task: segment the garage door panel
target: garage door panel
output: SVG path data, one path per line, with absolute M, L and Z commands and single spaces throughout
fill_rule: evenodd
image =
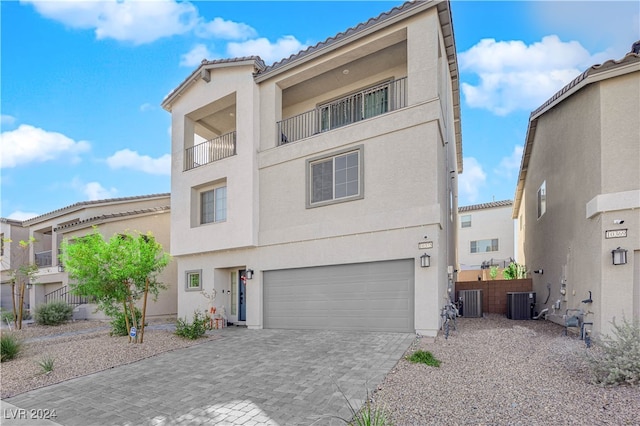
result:
M 274 328 L 331 329 L 414 332 L 414 259 L 405 260 L 306 268 L 272 271 L 264 271 L 264 328 Z

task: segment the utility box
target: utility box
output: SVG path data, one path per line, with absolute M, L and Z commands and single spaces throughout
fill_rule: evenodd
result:
M 534 309 L 536 301 L 536 292 L 509 292 L 507 295 L 507 318 L 514 320 L 528 320 L 533 318 Z
M 482 309 L 482 289 L 476 289 L 474 290 L 460 290 L 458 295 L 460 300 L 462 301 L 462 317 L 482 317 L 483 312 Z

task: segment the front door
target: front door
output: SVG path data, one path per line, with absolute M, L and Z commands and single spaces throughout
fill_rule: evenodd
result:
M 238 295 L 238 321 L 246 321 L 246 270 L 239 270 Z

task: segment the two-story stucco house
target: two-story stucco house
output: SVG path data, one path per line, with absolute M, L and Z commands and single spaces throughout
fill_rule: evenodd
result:
M 458 280 L 463 281 L 472 281 L 479 277 L 483 279 L 489 279 L 488 272 L 490 267 L 494 266 L 500 269 L 508 266 L 510 262 L 515 261 L 514 250 L 514 221 L 512 217 L 513 202 L 509 199 L 459 207 L 458 212 L 459 227 L 457 236 L 458 248 L 458 261 L 459 265 Z
M 549 319 L 564 325 L 563 315 L 575 315 L 583 311 L 582 320 L 593 323 L 593 331 L 610 333 L 610 321 L 640 315 L 640 57 L 637 53 L 628 53 L 623 59 L 590 67 L 531 114 L 525 144 L 513 209 L 513 218 L 518 220 L 519 256 L 532 272 L 533 286 L 538 296 L 538 312 L 548 308 Z
M 443 305 L 455 262 L 457 176 L 462 170 L 458 74 L 451 14 L 448 1 L 408 2 L 267 67 L 259 57 L 205 61 L 165 98 L 162 105 L 172 116 L 171 254 L 178 262 L 180 317 L 208 307 L 200 291 L 216 291 L 215 305 L 226 312 L 228 321 L 254 328 L 354 329 L 414 332 L 435 336 L 439 326 L 439 307 Z
M 13 305 L 11 287 L 12 276 L 11 271 L 16 269 L 19 265 L 28 260 L 28 254 L 21 249 L 19 245 L 20 241 L 27 241 L 29 237 L 28 229 L 24 228 L 20 221 L 4 218 L 0 218 L 0 307 L 4 310 L 9 311 L 13 310 Z M 25 300 L 23 308 L 29 310 L 28 291 L 25 291 Z
M 58 253 L 63 239 L 72 240 L 92 232 L 95 227 L 107 239 L 117 233 L 130 232 L 151 233 L 167 252 L 170 245 L 170 195 L 165 193 L 148 195 L 79 202 L 12 225 L 13 233 L 18 229 L 22 230 L 22 239 L 26 240 L 33 236 L 34 241 L 29 250 L 29 261 L 40 266 L 35 283 L 29 292 L 28 306 L 32 309 L 43 303 L 58 300 L 64 300 L 73 305 L 75 310 L 74 317 L 78 319 L 101 319 L 106 318 L 102 312 L 95 312 L 96 306 L 79 297 L 72 295 L 69 286 L 69 276 L 60 263 Z M 147 307 L 147 317 L 175 316 L 177 312 L 176 277 L 177 265 L 172 260 L 159 276 L 158 280 L 167 286 L 166 290 L 161 291 L 157 301 L 149 300 Z

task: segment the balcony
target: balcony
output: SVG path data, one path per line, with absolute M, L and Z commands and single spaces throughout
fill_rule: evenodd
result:
M 306 138 L 318 133 L 324 132 L 405 107 L 407 103 L 407 77 L 396 80 L 385 82 L 319 106 L 312 110 L 281 121 L 277 123 L 278 146 Z
M 236 132 L 234 131 L 218 137 L 201 143 L 192 147 L 185 149 L 185 157 L 184 172 L 231 156 L 236 155 Z
M 35 255 L 35 262 L 38 267 L 51 267 L 52 265 L 52 251 L 50 250 L 48 251 L 36 252 Z

